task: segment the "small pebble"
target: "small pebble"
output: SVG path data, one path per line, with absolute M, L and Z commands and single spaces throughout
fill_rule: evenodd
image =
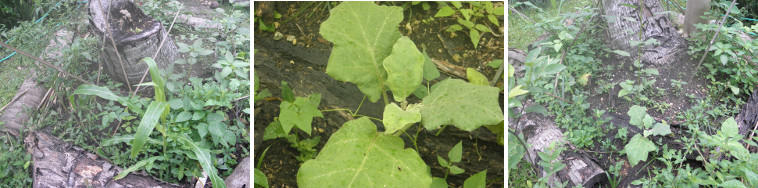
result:
M 278 32 L 275 32 L 273 39 L 276 40 L 282 40 L 280 39 L 284 38 L 283 34 L 277 31 Z

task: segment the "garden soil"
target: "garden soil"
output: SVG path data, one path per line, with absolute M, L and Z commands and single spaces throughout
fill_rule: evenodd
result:
M 301 97 L 316 93 L 323 95 L 319 110 L 336 109 L 349 109 L 355 111 L 361 103 L 364 97 L 354 84 L 335 80 L 327 75 L 325 71 L 332 45 L 318 34 L 320 24 L 328 18 L 328 4 L 321 2 L 316 3 L 300 2 L 256 2 L 254 14 L 261 17 L 267 24 L 278 22 L 276 31 L 290 39 L 273 40 L 275 33 L 259 30 L 256 23 L 254 33 L 254 68 L 256 76 L 260 79 L 260 90 L 267 89 L 271 92 L 272 96 L 256 102 L 254 106 L 255 111 L 254 132 L 254 163 L 267 177 L 271 187 L 297 187 L 296 176 L 301 163 L 294 158 L 300 154 L 284 138 L 262 141 L 264 129 L 279 115 L 281 81 L 286 81 L 296 96 Z M 432 18 L 436 11 L 433 6 L 432 10 L 424 11 L 418 6 L 405 11 L 405 18 L 398 28 L 404 35 L 408 36 L 416 43 L 420 50 L 426 49 L 432 59 L 447 61 L 457 66 L 477 69 L 489 78 L 493 77 L 497 70 L 485 65 L 489 61 L 503 58 L 504 51 L 502 30 L 494 29 L 497 36 L 490 33 L 484 34 L 479 48 L 475 50 L 465 33 L 458 33 L 457 37 L 451 38 L 449 33 L 443 31 L 445 26 L 451 25 L 454 20 L 438 18 L 427 24 L 416 20 Z M 445 177 L 445 170 L 437 162 L 436 156 L 446 156 L 448 151 L 459 141 L 463 141 L 463 159 L 459 165 L 467 172 L 457 175 L 448 175 L 448 184 L 455 187 L 460 187 L 465 179 L 478 172 L 487 170 L 488 187 L 504 187 L 504 146 L 497 144 L 496 136 L 483 128 L 470 133 L 450 126 L 437 136 L 436 131 L 420 130 L 417 138 L 418 150 L 421 157 L 430 167 L 433 177 Z M 344 123 L 354 118 L 346 112 L 342 111 L 323 112 L 324 118 L 314 117 L 312 135 L 308 136 L 303 131 L 297 131 L 301 138 L 321 137 L 320 143 L 314 148 L 320 151 L 331 135 Z M 360 107 L 359 114 L 381 119 L 384 107 L 382 102 L 372 103 L 366 99 Z M 406 148 L 417 148 L 408 136 L 402 135 Z M 283 15 L 280 19 L 272 19 L 274 10 Z M 444 72 L 442 76 L 432 82 L 432 84 L 450 76 Z M 416 133 L 418 125 L 406 131 L 412 135 Z M 384 125 L 375 121 L 381 132 Z M 502 86 L 502 77 L 496 85 Z M 410 102 L 419 102 L 419 99 L 410 99 Z

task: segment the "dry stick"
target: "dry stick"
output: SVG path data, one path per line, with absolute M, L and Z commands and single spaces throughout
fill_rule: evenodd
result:
M 130 83 L 124 68 L 123 62 L 121 58 L 120 53 L 116 45 L 110 28 L 110 24 L 106 23 L 108 22 L 108 18 L 106 17 L 104 21 L 106 22 L 105 24 L 109 37 L 114 48 L 122 70 L 122 72 L 124 75 L 124 79 L 126 80 L 128 88 L 129 88 L 130 92 L 132 91 Z M 100 5 L 100 12 L 103 12 L 102 7 L 102 1 L 98 1 L 98 2 Z M 109 10 L 108 10 L 109 12 L 111 11 Z
M 10 102 L 1 108 L 0 107 L 0 112 L 1 112 L 6 108 L 12 104 L 19 98 L 25 94 L 28 90 L 27 88 L 26 90 L 25 90 L 19 95 L 13 98 L 12 99 Z
M 754 137 L 756 129 L 758 129 L 758 122 L 757 120 L 754 126 L 754 128 L 750 135 L 750 138 L 747 140 L 752 140 L 753 136 Z M 750 146 L 751 145 L 746 143 L 747 147 L 746 146 L 747 150 L 749 150 Z M 0 111 L 2 111 L 1 109 Z
M 100 75 L 101 75 L 102 66 L 102 62 L 100 61 L 98 61 L 98 73 L 96 79 L 96 84 L 99 84 Z M 105 50 L 105 46 L 106 36 L 104 33 L 102 37 L 102 41 L 103 42 L 99 43 L 104 45 L 101 47 L 101 54 L 104 54 Z M 110 16 L 110 12 L 112 11 L 107 11 L 107 14 L 105 18 L 104 18 L 107 23 L 107 20 Z M 107 9 L 108 10 L 110 10 L 112 3 L 109 3 Z M 102 1 L 103 0 L 98 0 L 100 5 L 102 9 L 102 3 L 99 1 Z M 101 11 L 102 13 L 102 10 Z
M 705 50 L 697 66 L 696 67 L 695 72 L 692 74 L 691 75 L 689 79 L 689 82 L 692 83 L 692 80 L 694 77 L 698 72 L 699 68 L 703 62 L 711 47 L 715 40 L 718 36 L 720 34 L 720 30 L 725 22 L 725 21 L 736 1 L 737 0 L 733 0 L 730 6 L 722 20 L 716 32 L 710 41 L 710 42 L 708 46 Z
M 166 33 L 161 40 L 159 47 L 155 53 L 153 57 L 153 59 L 155 59 L 162 48 L 163 45 L 166 40 L 167 37 L 173 26 L 178 15 L 181 11 L 183 7 L 183 3 L 182 3 L 176 13 L 169 28 L 166 32 Z M 140 88 L 142 83 L 143 83 L 145 78 L 149 71 L 149 67 L 144 73 L 137 87 L 134 91 L 132 95 L 132 97 L 136 96 L 137 90 L 138 92 Z
M 0 43 L 0 46 L 2 46 L 12 50 L 18 53 L 33 59 L 44 64 L 45 65 L 58 71 L 62 73 L 75 78 L 85 83 L 93 85 L 95 84 L 85 80 L 80 77 L 66 71 L 61 68 L 50 63 L 37 57 L 33 56 L 26 52 L 18 49 L 14 47 L 8 45 L 4 43 Z

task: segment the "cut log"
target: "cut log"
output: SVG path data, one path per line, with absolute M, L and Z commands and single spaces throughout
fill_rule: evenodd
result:
M 659 45 L 651 45 L 642 47 L 642 56 L 640 57 L 643 63 L 655 65 L 666 65 L 677 60 L 677 53 L 686 50 L 686 42 L 676 30 L 671 23 L 667 14 L 662 14 L 663 10 L 658 1 L 646 1 L 640 8 L 636 9 L 623 5 L 626 4 L 640 6 L 639 0 L 603 0 L 603 9 L 608 27 L 607 31 L 610 38 L 611 47 L 616 48 L 612 50 L 622 50 L 630 53 L 634 57 L 636 57 L 638 50 L 637 46 L 630 45 L 630 41 L 640 41 L 639 32 L 642 29 L 642 37 L 641 41 L 646 41 L 650 39 L 654 39 L 658 41 Z M 644 24 L 641 29 L 640 23 Z
M 32 170 L 34 182 L 34 187 L 169 187 L 182 187 L 178 185 L 166 183 L 143 174 L 132 173 L 121 179 L 115 180 L 112 178 L 125 169 L 116 166 L 93 154 L 85 152 L 84 149 L 74 146 L 46 133 L 33 131 L 28 133 L 24 141 L 27 151 L 33 155 L 33 163 Z
M 577 152 L 576 147 L 569 142 L 565 141 L 562 131 L 556 125 L 553 119 L 536 113 L 524 113 L 515 125 L 508 124 L 517 131 L 517 134 L 523 133 L 527 144 L 531 146 L 527 151 L 528 153 L 526 160 L 534 166 L 539 167 L 538 162 L 542 160 L 538 156 L 537 152 L 546 152 L 547 147 L 553 142 L 563 147 L 567 147 L 567 150 L 563 151 L 555 162 L 566 164 L 565 168 L 556 173 L 553 177 L 549 179 L 549 184 L 552 185 L 556 182 L 568 182 L 568 187 L 572 187 L 576 185 L 581 185 L 584 187 L 593 187 L 597 184 L 601 184 L 608 181 L 603 169 L 597 164 L 591 160 L 591 157 L 584 153 Z M 543 176 L 547 173 L 543 168 L 541 176 Z M 525 104 L 528 106 L 533 104 Z
M 38 86 L 34 80 L 36 79 L 36 74 L 32 73 L 22 84 L 17 93 L 14 97 L 7 109 L 5 109 L 0 117 L 0 122 L 5 122 L 2 131 L 8 132 L 17 137 L 20 136 L 19 132 L 24 129 L 26 121 L 30 118 L 32 113 L 36 112 L 37 106 L 41 101 L 47 90 L 42 87 Z
M 250 185 L 249 186 L 250 180 L 250 162 L 249 158 L 251 157 L 245 157 L 239 164 L 235 169 L 231 175 L 227 177 L 225 181 L 226 187 L 231 188 L 235 188 L 254 187 Z

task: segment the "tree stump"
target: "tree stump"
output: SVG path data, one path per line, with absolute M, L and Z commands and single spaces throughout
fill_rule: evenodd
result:
M 155 60 L 159 68 L 163 68 L 172 63 L 180 56 L 173 40 L 167 33 L 160 22 L 145 14 L 133 3 L 127 0 L 91 0 L 89 6 L 90 24 L 95 32 L 101 37 L 105 36 L 105 40 L 98 40 L 105 50 L 101 53 L 101 59 L 105 71 L 111 78 L 120 82 L 135 85 L 139 83 L 143 75 L 148 68 L 147 64 L 140 62 L 146 57 L 152 57 L 161 45 L 162 40 L 166 40 L 163 44 L 158 55 Z M 146 75 L 144 83 L 150 81 L 150 77 Z M 113 41 L 109 38 L 112 37 Z

